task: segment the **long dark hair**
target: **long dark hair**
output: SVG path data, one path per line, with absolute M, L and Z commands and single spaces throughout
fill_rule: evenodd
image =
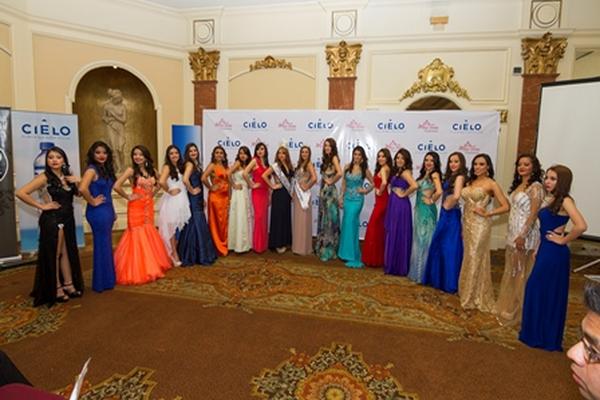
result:
M 363 179 L 366 177 L 366 172 L 368 168 L 368 159 L 366 155 L 366 153 L 363 147 L 361 146 L 357 146 L 353 148 L 352 153 L 352 160 L 348 165 L 345 171 L 345 173 L 350 173 L 351 175 L 354 164 L 354 160 L 353 158 L 356 151 L 360 152 L 362 160 L 360 164 L 359 165 L 361 169 L 361 175 Z
M 553 195 L 553 201 L 547 206 L 553 214 L 557 214 L 561 208 L 565 198 L 570 197 L 570 190 L 573 178 L 572 171 L 567 167 L 563 165 L 555 165 L 547 169 L 546 173 L 549 171 L 554 171 L 557 176 L 557 180 L 556 185 L 554 190 L 551 194 Z
M 167 147 L 165 154 L 164 164 L 169 167 L 169 175 L 173 180 L 177 181 L 179 178 L 179 173 L 183 174 L 184 169 L 184 165 L 179 148 L 175 145 L 172 144 Z M 169 154 L 172 149 L 176 149 L 179 156 L 177 163 L 174 165 L 170 159 Z
M 475 156 L 472 160 L 471 167 L 469 172 L 468 181 L 467 183 L 473 182 L 477 177 L 475 173 L 475 161 L 479 158 L 483 158 L 485 161 L 487 165 L 488 169 L 487 176 L 492 179 L 494 178 L 494 170 L 492 161 L 489 155 L 485 153 L 480 153 Z
M 382 167 L 379 163 L 379 161 L 378 161 L 380 153 L 383 153 L 384 157 L 385 157 L 386 161 L 385 165 L 387 165 L 391 172 L 393 168 L 393 162 L 390 150 L 387 148 L 383 148 L 378 151 L 375 163 L 374 174 L 374 176 L 378 174 Z
M 218 145 L 214 147 L 211 154 L 211 163 L 215 163 L 216 162 L 215 155 L 216 151 L 220 149 L 223 153 L 223 158 L 222 163 L 223 167 L 227 168 L 228 167 L 228 163 L 227 154 L 225 150 L 221 145 Z
M 200 154 L 198 148 L 195 143 L 191 142 L 186 145 L 184 152 L 184 163 L 190 162 L 194 167 L 197 171 L 202 171 L 202 167 L 200 161 Z M 191 159 L 190 154 L 190 150 L 195 147 L 197 154 L 198 152 L 198 156 L 197 160 L 195 160 Z
M 239 162 L 241 167 L 244 168 L 249 164 L 252 158 L 252 156 L 250 150 L 247 146 L 241 146 L 238 150 L 238 152 L 236 156 L 235 161 Z M 240 154 L 243 153 L 247 155 L 246 161 L 245 162 L 240 159 Z
M 311 161 L 311 158 L 312 152 L 310 147 L 305 145 L 304 145 L 300 148 L 298 162 L 296 167 L 296 171 L 302 168 L 304 168 L 305 171 L 307 166 Z M 303 160 L 302 157 L 302 151 L 305 149 L 309 150 L 308 151 L 308 156 L 307 160 Z
M 61 168 L 61 171 L 64 176 L 68 176 L 72 175 L 68 158 L 66 154 L 63 149 L 57 146 L 53 146 L 47 151 L 45 159 L 45 174 L 49 185 L 58 186 L 62 186 L 62 183 L 59 177 L 54 172 L 48 163 L 49 156 L 51 152 L 58 153 L 63 159 L 64 163 Z M 77 185 L 73 183 L 67 183 L 68 186 L 77 193 L 78 193 Z
M 463 153 L 457 151 L 452 153 L 448 157 L 444 177 L 444 182 L 448 182 L 448 189 L 454 188 L 455 179 L 459 176 L 463 176 L 466 180 L 468 172 L 466 165 L 466 160 Z M 453 156 L 457 156 L 459 159 L 461 165 L 457 171 L 453 173 L 450 168 L 450 161 Z
M 409 151 L 404 148 L 400 148 L 394 156 L 392 173 L 398 177 L 406 170 L 412 171 L 413 166 L 412 157 Z M 404 161 L 404 166 L 400 168 L 396 165 L 396 160 L 399 154 L 401 155 Z
M 531 175 L 527 183 L 526 188 L 530 186 L 532 183 L 537 182 L 541 183 L 543 173 L 539 159 L 534 155 L 530 153 L 526 153 L 518 156 L 515 165 L 514 176 L 513 181 L 509 190 L 509 193 L 512 193 L 522 182 L 522 178 L 518 172 L 518 167 L 520 160 L 524 158 L 528 158 L 532 165 L 532 170 Z
M 333 158 L 338 157 L 338 151 L 335 139 L 331 138 L 326 138 L 323 144 L 322 161 L 320 171 L 326 171 L 333 163 Z M 325 154 L 325 143 L 329 144 L 331 148 L 331 154 Z
M 432 157 L 434 166 L 431 172 L 430 170 L 429 176 L 431 179 L 432 174 L 437 172 L 441 178 L 442 175 L 441 170 L 441 163 L 440 158 L 438 153 L 434 151 L 430 151 L 425 154 L 419 174 L 417 181 L 422 179 L 426 176 L 428 172 L 425 166 L 425 161 L 428 156 Z
M 284 174 L 285 175 L 287 170 L 288 174 L 293 171 L 293 167 L 290 156 L 289 151 L 286 146 L 281 146 L 277 149 L 274 162 L 278 165 Z M 282 152 L 285 154 L 285 159 L 283 162 L 279 160 L 279 153 Z
M 87 152 L 86 159 L 86 165 L 94 167 L 99 177 L 112 179 L 113 181 L 116 180 L 115 170 L 114 172 L 113 154 L 112 149 L 106 143 L 102 141 L 95 141 L 90 147 Z M 98 163 L 95 159 L 95 152 L 99 147 L 103 147 L 106 152 L 107 156 L 106 161 L 102 164 Z
M 136 149 L 141 151 L 143 156 L 145 160 L 144 165 L 147 174 L 157 179 L 156 172 L 153 164 L 154 162 L 151 155 L 149 150 L 145 146 L 141 145 L 137 145 L 132 148 L 131 153 L 131 159 L 132 161 L 134 174 L 133 175 L 133 185 L 136 186 L 138 177 L 143 176 L 140 168 L 133 160 L 133 156 Z
M 254 149 L 254 153 L 253 157 L 255 158 L 259 158 L 258 157 L 257 153 L 261 146 L 264 147 L 265 154 L 264 155 L 264 159 L 261 159 L 265 167 L 269 167 L 268 154 L 268 149 L 266 145 L 262 142 L 260 142 L 256 144 Z

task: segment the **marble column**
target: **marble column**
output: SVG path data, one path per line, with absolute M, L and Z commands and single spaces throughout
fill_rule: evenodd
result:
M 194 124 L 199 125 L 203 125 L 203 111 L 206 109 L 216 109 L 217 100 L 216 95 L 217 82 L 216 77 L 216 73 L 220 58 L 220 53 L 218 50 L 208 51 L 200 48 L 195 52 L 189 52 L 189 58 L 190 66 L 194 72 L 195 78 L 193 82 L 194 86 Z
M 522 40 L 522 55 L 525 65 L 525 71 L 523 75 L 523 83 L 520 118 L 518 145 L 518 154 L 534 152 L 537 140 L 537 133 L 541 88 L 542 84 L 555 81 L 558 76 L 557 69 L 559 60 L 563 57 L 567 42 L 566 38 L 553 38 L 552 34 L 548 32 L 541 38 L 527 38 Z
M 342 40 L 339 44 L 326 46 L 326 59 L 329 66 L 329 101 L 328 108 L 334 110 L 351 110 L 354 108 L 356 73 L 356 68 L 360 60 L 362 49 L 362 44 L 354 44 L 350 45 Z

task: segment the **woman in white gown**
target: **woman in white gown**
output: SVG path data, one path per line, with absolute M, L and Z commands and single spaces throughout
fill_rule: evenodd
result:
M 182 229 L 191 217 L 189 202 L 185 186 L 182 179 L 183 167 L 183 163 L 179 149 L 174 145 L 169 145 L 166 151 L 165 163 L 162 169 L 159 181 L 160 185 L 165 192 L 160 201 L 159 209 L 158 226 L 160 235 L 171 258 L 174 266 L 180 266 L 181 262 L 177 250 L 177 244 L 178 236 Z
M 228 249 L 240 253 L 246 252 L 250 250 L 252 245 L 252 225 L 251 221 L 252 217 L 252 208 L 250 202 L 248 183 L 244 178 L 243 174 L 244 170 L 253 158 L 248 147 L 243 146 L 239 148 L 234 164 L 229 170 L 229 174 L 232 191 L 231 192 L 228 225 Z

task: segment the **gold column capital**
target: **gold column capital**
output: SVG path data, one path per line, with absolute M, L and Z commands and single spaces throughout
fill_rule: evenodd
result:
M 528 75 L 539 74 L 556 74 L 559 60 L 563 57 L 567 43 L 567 38 L 553 38 L 551 33 L 547 32 L 540 38 L 528 38 L 522 39 L 522 50 L 521 54 L 525 63 L 525 70 L 524 74 Z
M 194 74 L 196 81 L 205 81 L 216 80 L 216 73 L 220 58 L 220 51 L 217 50 L 207 51 L 201 47 L 196 51 L 189 53 L 189 62 Z
M 362 49 L 362 44 L 348 44 L 343 40 L 339 44 L 327 45 L 325 50 L 326 54 L 326 60 L 329 67 L 329 77 L 333 78 L 344 77 L 356 77 L 356 68 L 360 60 Z

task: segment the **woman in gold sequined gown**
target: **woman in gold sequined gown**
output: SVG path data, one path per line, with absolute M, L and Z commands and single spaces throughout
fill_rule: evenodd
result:
M 468 183 L 461 193 L 464 204 L 464 211 L 462 221 L 464 252 L 459 281 L 459 294 L 461 305 L 464 309 L 478 309 L 485 312 L 491 312 L 494 305 L 494 297 L 491 276 L 490 245 L 492 217 L 508 212 L 510 207 L 507 199 L 497 183 L 493 180 L 494 172 L 491 158 L 486 154 L 479 154 L 473 159 Z M 495 196 L 500 205 L 492 210 L 486 211 Z

